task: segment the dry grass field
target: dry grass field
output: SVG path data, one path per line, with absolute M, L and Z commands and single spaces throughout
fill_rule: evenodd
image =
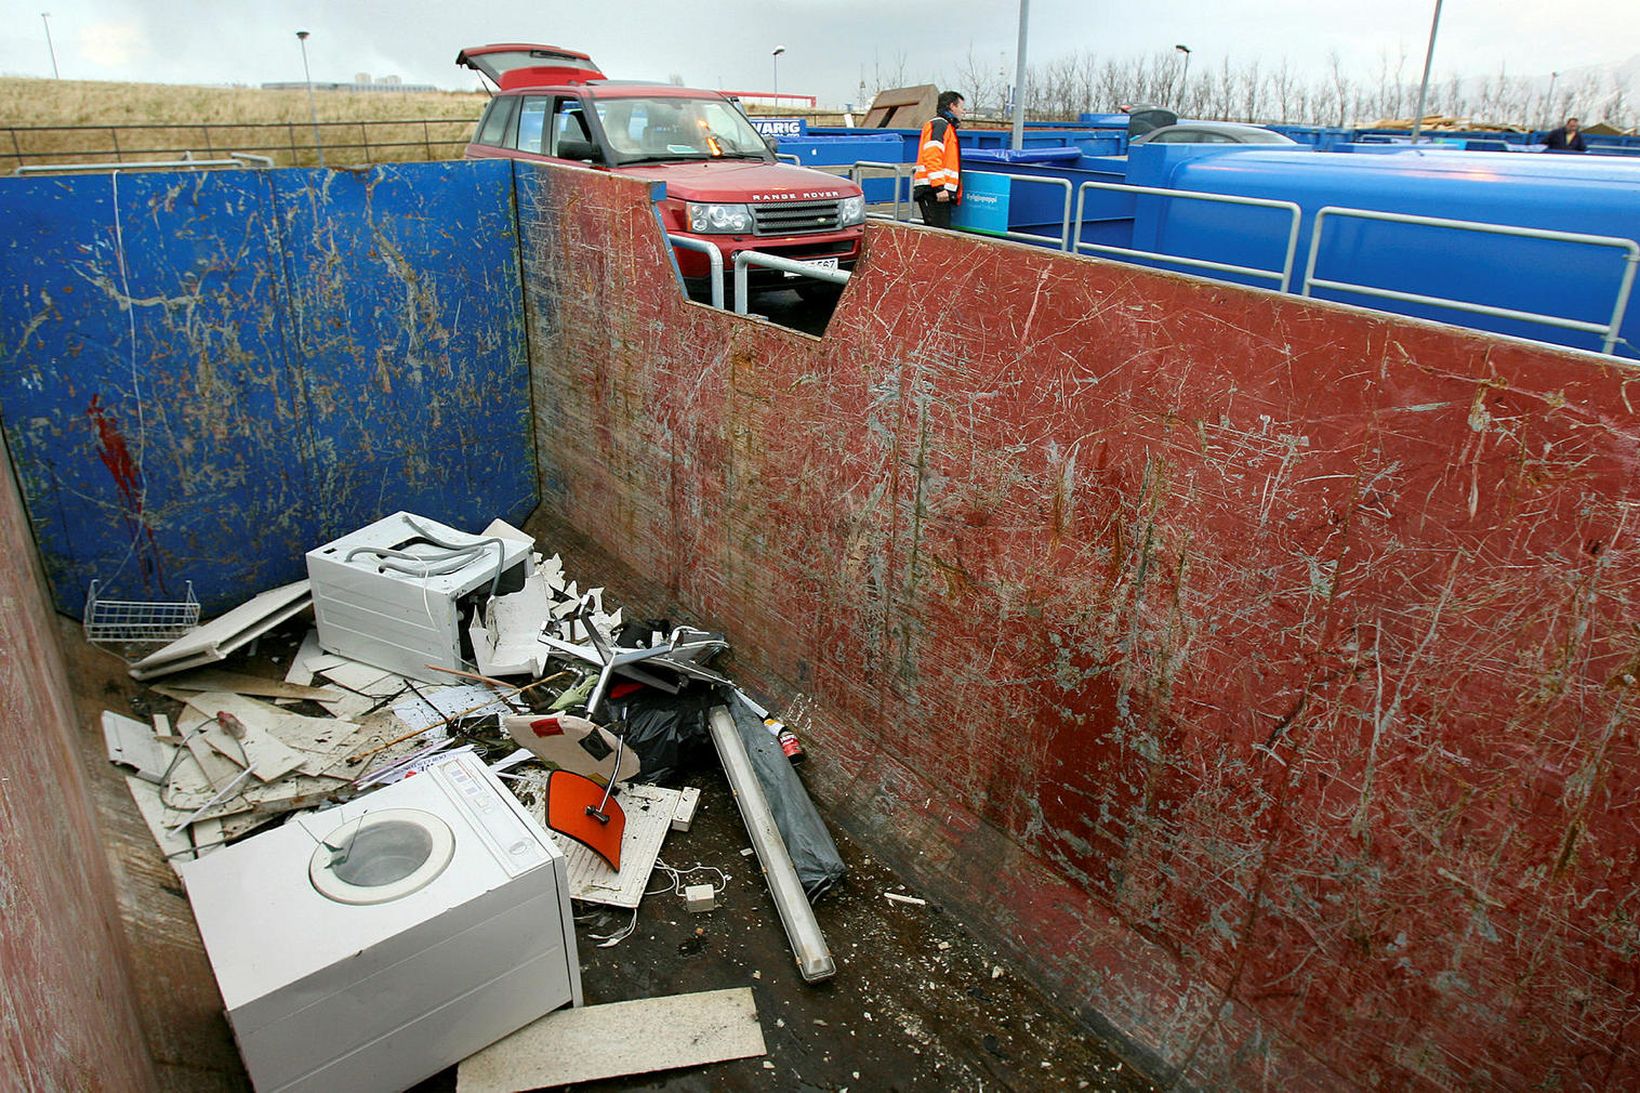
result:
M 56 80 L 33 78 L 0 78 L 0 173 L 25 163 L 172 159 L 186 151 L 196 158 L 219 158 L 233 151 L 271 155 L 279 165 L 315 163 L 314 134 L 306 91 L 267 91 L 251 88 Z M 327 162 L 334 164 L 455 158 L 469 135 L 488 98 L 480 92 L 414 93 L 315 91 L 315 98 Z

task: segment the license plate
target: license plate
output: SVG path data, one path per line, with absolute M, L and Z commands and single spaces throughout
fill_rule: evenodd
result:
M 834 270 L 839 269 L 839 259 L 834 257 L 802 260 L 803 264 L 818 268 Z M 789 272 L 784 275 L 788 278 L 797 278 L 803 275 Z

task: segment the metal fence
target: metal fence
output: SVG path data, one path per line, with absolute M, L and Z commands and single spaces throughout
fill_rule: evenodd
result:
M 41 126 L 0 126 L 0 172 L 10 173 L 20 166 L 176 158 L 183 153 L 211 160 L 233 152 L 270 156 L 281 166 L 314 165 L 320 161 L 312 121 L 295 120 L 286 122 Z M 318 123 L 318 142 L 328 163 L 429 161 L 458 158 L 477 121 L 471 118 L 428 119 L 334 121 Z

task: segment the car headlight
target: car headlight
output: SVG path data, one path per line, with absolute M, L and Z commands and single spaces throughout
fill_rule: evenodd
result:
M 839 204 L 839 226 L 845 227 L 863 224 L 866 218 L 866 209 L 864 197 L 863 195 L 845 198 Z
M 723 204 L 687 203 L 687 212 L 691 232 L 698 234 L 737 234 L 752 232 L 753 220 L 748 206 L 741 204 Z

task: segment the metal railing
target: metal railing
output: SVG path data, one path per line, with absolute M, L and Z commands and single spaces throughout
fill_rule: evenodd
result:
M 1061 234 L 1057 240 L 1060 251 L 1068 251 L 1071 239 L 1072 184 L 1069 179 L 985 171 L 970 171 L 963 173 L 969 177 L 981 175 L 1006 178 L 1015 181 L 1062 186 L 1064 190 Z M 1035 242 L 1055 241 L 1053 237 L 1004 229 L 1000 234 L 1009 238 Z M 999 234 L 992 232 L 984 232 L 984 234 Z
M 1315 287 L 1532 323 L 1600 335 L 1603 339 L 1602 352 L 1610 355 L 1614 350 L 1640 262 L 1640 243 L 1624 238 L 1340 207 L 1326 206 L 1316 212 L 1304 276 L 1299 294 L 1308 298 Z M 1447 297 L 1437 297 L 1315 277 L 1314 273 L 1325 222 L 1328 217 L 1399 223 L 1619 249 L 1624 252 L 1625 262 L 1610 320 L 1603 324 L 1465 301 Z
M 1078 189 L 1075 223 L 1075 248 L 1077 252 L 1089 252 L 1163 261 L 1197 268 L 1214 270 L 1276 281 L 1280 292 L 1289 291 L 1302 211 L 1295 202 L 1241 196 L 1092 181 L 1085 181 Z M 1086 191 L 1096 189 L 1273 209 L 1288 212 L 1290 218 L 1287 244 L 1282 266 L 1279 271 L 1157 252 L 1082 242 L 1080 238 L 1083 226 Z
M 35 162 L 92 157 L 99 160 L 172 157 L 184 151 L 215 159 L 230 149 L 288 159 L 289 163 L 316 162 L 313 123 L 307 119 L 281 122 L 199 123 L 57 126 L 0 126 L 0 170 Z M 327 154 L 358 154 L 365 162 L 384 155 L 396 160 L 456 158 L 468 142 L 477 118 L 391 119 L 319 122 L 320 140 Z
M 858 161 L 849 167 L 847 178 L 858 185 L 860 181 L 858 173 L 860 169 L 887 170 L 894 173 L 894 195 L 892 219 L 897 221 L 901 219 L 899 211 L 901 206 L 900 185 L 902 178 L 909 179 L 914 171 L 915 163 L 893 163 L 874 161 Z M 908 206 L 907 219 L 909 218 L 909 195 L 907 201 Z M 874 214 L 878 220 L 882 218 L 880 214 Z
M 187 155 L 175 160 L 163 161 L 122 161 L 102 163 L 47 164 L 21 166 L 15 169 L 15 175 L 84 172 L 105 172 L 154 169 L 255 168 L 266 169 L 275 166 L 272 157 L 235 152 L 228 154 L 230 158 L 213 160 L 199 160 Z
M 851 275 L 849 271 L 823 267 L 758 251 L 744 250 L 736 253 L 733 258 L 734 272 L 734 311 L 738 314 L 748 314 L 749 300 L 749 286 L 748 267 L 755 266 L 803 276 L 839 285 L 846 285 Z
M 710 283 L 710 297 L 712 306 L 720 309 L 724 307 L 723 262 L 721 251 L 714 245 L 705 241 L 677 234 L 667 233 L 667 238 L 673 246 L 706 254 L 708 259 Z

